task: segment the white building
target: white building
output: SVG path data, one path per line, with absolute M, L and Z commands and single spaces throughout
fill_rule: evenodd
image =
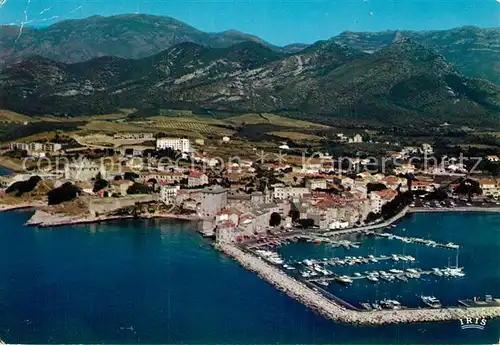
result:
M 190 153 L 190 143 L 189 139 L 173 138 L 159 138 L 156 142 L 156 148 L 159 149 L 165 149 L 169 148 L 174 150 L 179 151 L 186 153 Z
M 302 198 L 304 195 L 309 193 L 309 189 L 308 188 L 296 187 L 275 187 L 273 194 L 273 198 L 280 200 L 285 200 L 291 198 Z
M 174 204 L 176 199 L 177 193 L 181 187 L 177 186 L 164 186 L 160 188 L 160 200 L 167 205 Z
M 201 172 L 195 171 L 191 171 L 188 177 L 188 186 L 190 187 L 194 187 L 208 184 L 209 180 L 207 175 Z
M 22 150 L 36 152 L 56 152 L 61 150 L 62 149 L 62 145 L 58 143 L 40 143 L 36 142 L 26 143 L 25 143 L 14 142 L 10 143 L 10 149 L 13 150 Z
M 327 187 L 327 181 L 324 179 L 310 179 L 312 180 L 307 180 L 305 186 L 311 191 L 318 189 L 326 189 Z
M 363 141 L 362 136 L 359 134 L 357 134 L 351 138 L 348 139 L 348 142 L 351 143 L 362 143 Z

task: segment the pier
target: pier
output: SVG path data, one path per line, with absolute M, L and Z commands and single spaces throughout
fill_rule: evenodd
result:
M 331 281 L 336 280 L 336 278 L 340 275 L 336 274 L 335 274 L 330 276 L 318 277 L 306 279 L 306 281 L 310 282 Z M 370 272 L 370 274 L 365 274 L 358 276 L 345 276 L 352 280 L 359 280 L 366 279 L 369 275 L 373 273 L 374 272 Z M 418 270 L 418 275 L 429 275 L 434 273 L 434 271 L 432 270 Z M 404 273 L 388 273 L 388 276 L 391 276 L 395 277 L 404 275 Z M 411 278 L 407 280 L 414 279 L 419 279 L 415 277 L 416 278 Z M 448 276 L 444 276 L 444 275 L 441 277 L 450 277 Z M 446 268 L 442 269 L 446 271 Z
M 320 292 L 312 289 L 307 285 L 293 278 L 261 259 L 229 243 L 217 243 L 216 248 L 235 260 L 249 270 L 254 272 L 283 292 L 307 306 L 317 311 L 330 320 L 347 323 L 366 325 L 376 325 L 406 323 L 458 320 L 462 318 L 492 318 L 500 316 L 500 306 L 490 306 L 470 308 L 459 307 L 435 309 L 412 309 L 384 310 L 368 313 L 349 309 L 335 301 L 328 298 Z
M 375 235 L 375 236 L 388 238 L 389 239 L 395 239 L 407 243 L 414 243 L 423 244 L 428 246 L 444 248 L 448 249 L 452 249 L 459 250 L 459 245 L 450 242 L 448 243 L 441 243 L 431 240 L 413 237 L 407 237 L 396 235 L 389 233 L 368 232 L 367 234 Z

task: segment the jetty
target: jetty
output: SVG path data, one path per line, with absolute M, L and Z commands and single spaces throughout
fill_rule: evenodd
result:
M 500 306 L 467 308 L 461 307 L 434 309 L 407 309 L 374 311 L 368 313 L 350 309 L 328 298 L 320 292 L 312 289 L 306 284 L 295 279 L 270 264 L 246 251 L 230 243 L 216 243 L 215 248 L 233 259 L 249 270 L 254 272 L 283 292 L 307 306 L 315 310 L 328 319 L 339 322 L 363 325 L 374 325 L 444 321 L 457 320 L 465 318 L 492 318 L 500 316 Z

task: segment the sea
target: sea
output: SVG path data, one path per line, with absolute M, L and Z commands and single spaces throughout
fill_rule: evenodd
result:
M 223 344 L 444 344 L 497 344 L 500 336 L 499 320 L 489 320 L 484 330 L 472 329 L 462 330 L 458 321 L 438 323 L 362 327 L 331 322 L 285 295 L 269 284 L 212 248 L 210 242 L 197 234 L 192 223 L 163 220 L 136 220 L 47 228 L 23 227 L 33 211 L 0 212 L 0 339 L 7 343 L 142 343 Z M 331 286 L 332 293 L 338 293 L 353 303 L 390 296 L 399 298 L 409 304 L 418 302 L 412 298 L 423 292 L 434 294 L 451 305 L 456 299 L 489 293 L 499 297 L 499 254 L 500 214 L 421 214 L 404 219 L 395 231 L 461 244 L 459 265 L 464 267 L 467 277 L 426 284 L 415 281 L 374 286 L 359 282 L 345 289 L 336 284 Z M 406 251 L 417 258 L 415 266 L 446 266 L 453 252 L 409 244 L 405 248 L 401 242 L 368 238 L 360 240 L 361 248 L 349 250 L 349 255 Z M 342 250 L 307 244 L 300 246 L 294 244 L 279 250 L 289 258 L 346 254 Z

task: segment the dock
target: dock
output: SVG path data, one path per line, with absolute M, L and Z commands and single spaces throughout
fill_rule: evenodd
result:
M 346 323 L 364 325 L 374 325 L 444 321 L 457 320 L 465 318 L 491 318 L 500 317 L 500 306 L 484 306 L 472 308 L 459 307 L 435 309 L 414 309 L 384 310 L 368 313 L 350 309 L 327 297 L 318 290 L 313 290 L 306 284 L 297 280 L 252 254 L 230 243 L 218 243 L 214 246 L 220 251 L 274 286 L 281 291 L 331 320 Z
M 306 279 L 306 281 L 311 282 L 327 281 L 331 281 L 336 280 L 336 279 L 339 275 L 337 274 L 333 274 L 335 275 L 328 276 L 318 277 Z M 365 279 L 370 275 L 366 274 L 362 274 L 364 275 L 356 276 L 345 276 L 352 280 L 360 280 Z M 429 270 L 419 270 L 418 273 L 420 275 L 429 275 L 433 273 L 435 271 Z M 403 275 L 403 273 L 389 273 L 390 276 L 396 277 L 399 275 Z M 410 278 L 407 280 L 414 279 L 419 279 L 417 278 Z
M 413 237 L 408 237 L 396 235 L 389 233 L 383 232 L 385 233 L 373 232 L 367 232 L 367 234 L 374 235 L 380 237 L 384 237 L 390 239 L 395 239 L 407 243 L 412 243 L 423 244 L 428 246 L 444 248 L 457 250 L 459 249 L 459 245 L 450 242 L 448 243 L 441 243 L 431 240 Z
M 492 299 L 491 301 L 479 300 L 458 300 L 459 304 L 465 307 L 473 308 L 478 307 L 500 307 L 500 299 Z

